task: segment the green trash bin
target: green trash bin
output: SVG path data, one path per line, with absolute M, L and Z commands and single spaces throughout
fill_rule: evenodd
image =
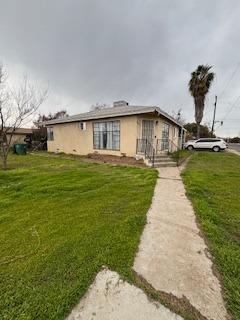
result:
M 18 154 L 19 155 L 26 155 L 27 151 L 27 147 L 26 144 L 14 144 L 14 153 Z

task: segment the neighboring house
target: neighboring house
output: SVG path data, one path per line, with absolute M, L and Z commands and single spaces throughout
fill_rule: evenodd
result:
M 62 152 L 72 154 L 85 155 L 96 152 L 102 154 L 107 154 L 120 156 L 123 155 L 134 157 L 138 154 L 153 153 L 158 153 L 169 150 L 174 151 L 182 147 L 185 129 L 174 119 L 158 107 L 152 106 L 133 106 L 124 101 L 114 102 L 113 107 L 70 116 L 65 118 L 46 121 L 45 123 L 48 133 L 48 151 L 53 152 Z
M 33 130 L 29 128 L 18 128 L 12 129 L 14 128 L 9 128 L 8 131 L 7 135 L 7 139 L 9 140 L 12 134 L 11 143 L 11 145 L 18 143 L 25 143 L 25 139 L 31 137 L 33 133 Z

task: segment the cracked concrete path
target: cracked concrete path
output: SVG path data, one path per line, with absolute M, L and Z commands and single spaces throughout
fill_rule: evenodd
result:
M 157 302 L 150 301 L 142 290 L 121 280 L 118 274 L 107 269 L 103 269 L 98 275 L 86 294 L 81 300 L 79 304 L 73 309 L 67 320 L 147 320 L 183 320 L 181 317 L 175 314 Z
M 147 215 L 147 223 L 142 236 L 138 254 L 137 254 L 134 265 L 134 270 L 149 282 L 154 289 L 171 294 L 178 298 L 186 297 L 192 306 L 196 308 L 200 313 L 208 319 L 221 320 L 227 319 L 227 314 L 221 294 L 221 287 L 217 277 L 213 274 L 211 257 L 207 247 L 203 239 L 200 235 L 198 227 L 195 220 L 195 215 L 191 204 L 185 194 L 185 190 L 178 167 L 167 168 L 163 168 L 159 171 L 160 177 L 157 182 L 155 189 L 152 205 Z

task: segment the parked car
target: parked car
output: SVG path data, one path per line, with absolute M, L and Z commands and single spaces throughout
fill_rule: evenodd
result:
M 226 143 L 223 139 L 217 138 L 201 138 L 196 140 L 191 140 L 187 141 L 184 145 L 184 148 L 188 150 L 201 149 L 209 149 L 215 152 L 219 152 L 220 150 L 224 150 L 228 147 Z

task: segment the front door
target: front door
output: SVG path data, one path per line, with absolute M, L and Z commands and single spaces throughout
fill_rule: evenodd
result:
M 151 143 L 153 142 L 154 132 L 154 121 L 152 120 L 142 120 L 142 139 L 146 139 Z
M 163 123 L 162 138 L 162 142 L 161 149 L 162 151 L 170 149 L 169 148 L 169 124 L 165 123 Z
M 154 132 L 154 121 L 152 120 L 142 120 L 142 139 L 141 148 L 143 153 L 146 147 L 146 140 L 153 144 Z

